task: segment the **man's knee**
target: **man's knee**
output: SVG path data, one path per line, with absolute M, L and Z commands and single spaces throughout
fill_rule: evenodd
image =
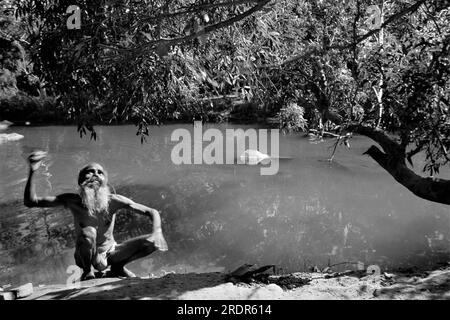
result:
M 86 227 L 81 230 L 81 232 L 78 237 L 77 242 L 77 246 L 81 246 L 85 247 L 86 246 L 91 247 L 95 246 L 97 233 L 95 228 L 91 227 Z
M 108 266 L 108 264 L 106 254 L 97 254 L 93 259 L 92 264 L 95 269 L 99 271 L 104 271 Z
M 141 240 L 141 247 L 143 252 L 147 254 L 150 254 L 156 250 L 156 248 L 153 241 L 148 240 L 148 237 L 143 237 Z

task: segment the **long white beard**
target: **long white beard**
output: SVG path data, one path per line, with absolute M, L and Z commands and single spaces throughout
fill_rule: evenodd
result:
M 110 198 L 110 192 L 109 187 L 105 186 L 96 186 L 89 183 L 85 183 L 80 186 L 80 194 L 82 202 L 88 211 L 88 214 L 93 217 L 98 217 L 100 213 L 105 219 L 110 220 L 108 210 Z

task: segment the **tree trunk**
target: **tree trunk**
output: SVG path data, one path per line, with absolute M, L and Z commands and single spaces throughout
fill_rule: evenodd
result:
M 423 177 L 417 174 L 406 165 L 406 152 L 398 142 L 381 130 L 367 126 L 357 125 L 350 125 L 347 129 L 368 137 L 375 141 L 383 148 L 384 152 L 377 147 L 373 145 L 364 153 L 368 155 L 378 163 L 382 167 L 398 182 L 417 196 L 424 199 L 438 203 L 450 205 L 450 180 L 441 179 L 430 177 Z
M 380 72 L 381 70 L 378 92 L 376 89 L 375 92 L 377 97 L 378 107 L 378 116 L 377 127 L 380 127 L 383 114 L 384 110 L 383 99 L 384 76 L 382 64 L 380 64 Z M 382 54 L 384 50 L 383 45 L 384 47 L 384 28 L 382 26 L 381 28 L 379 32 L 379 44 L 381 47 L 381 52 Z M 381 8 L 380 23 L 381 27 L 384 22 L 384 1 L 382 1 Z
M 377 146 L 372 146 L 364 153 L 371 157 L 391 175 L 398 182 L 404 186 L 418 197 L 431 201 L 444 204 L 450 205 L 450 181 L 448 180 L 420 176 L 406 166 L 405 158 L 401 159 L 395 157 L 391 157 L 385 153 L 383 153 Z

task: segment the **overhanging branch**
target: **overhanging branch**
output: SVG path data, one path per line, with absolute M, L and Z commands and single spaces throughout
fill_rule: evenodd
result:
M 162 19 L 172 18 L 190 13 L 196 13 L 200 11 L 215 8 L 235 6 L 240 5 L 247 4 L 251 4 L 260 1 L 256 0 L 240 0 L 238 1 L 232 1 L 216 3 L 204 4 L 197 5 L 187 8 L 183 10 L 170 13 L 164 13 L 156 16 L 146 17 L 141 19 L 140 22 L 144 22 L 157 20 Z
M 200 36 L 216 31 L 216 30 L 230 26 L 239 21 L 247 17 L 263 8 L 267 3 L 272 0 L 263 0 L 258 2 L 256 5 L 244 12 L 227 20 L 217 23 L 213 25 L 207 26 L 202 30 L 194 33 L 188 36 L 166 40 L 164 40 L 165 44 L 170 46 L 177 45 L 186 42 L 190 41 Z M 151 43 L 145 45 L 147 48 Z
M 406 155 L 404 150 L 399 143 L 380 129 L 376 129 L 368 126 L 358 125 L 350 125 L 346 129 L 368 137 L 375 141 L 383 148 L 384 152 L 377 147 L 373 145 L 364 153 L 368 155 L 373 159 L 393 177 L 397 181 L 417 196 L 424 199 L 438 203 L 450 205 L 450 180 L 428 177 L 423 177 L 417 174 L 406 165 Z
M 242 3 L 253 2 L 258 2 L 253 7 L 240 14 L 221 22 L 212 25 L 206 26 L 201 30 L 186 36 L 182 37 L 175 38 L 169 39 L 160 39 L 148 42 L 140 46 L 132 48 L 127 48 L 115 46 L 111 46 L 99 45 L 106 48 L 115 50 L 120 51 L 126 51 L 133 54 L 136 57 L 140 56 L 146 53 L 148 49 L 153 50 L 159 46 L 164 46 L 168 47 L 177 45 L 191 41 L 196 38 L 223 28 L 230 26 L 239 21 L 262 9 L 265 5 L 272 0 L 262 0 L 256 1 L 242 1 Z M 238 1 L 233 3 L 240 3 Z
M 341 44 L 330 46 L 326 48 L 321 49 L 315 48 L 309 49 L 302 53 L 288 58 L 284 61 L 279 64 L 263 65 L 258 68 L 277 68 L 295 61 L 300 60 L 317 53 L 325 52 L 331 50 L 344 50 L 348 49 L 353 48 L 360 43 L 379 32 L 388 25 L 406 15 L 417 11 L 420 6 L 424 4 L 427 0 L 418 0 L 417 2 L 403 10 L 388 17 L 383 24 L 382 23 L 378 29 L 374 29 L 359 37 L 354 42 L 350 43 Z
M 418 10 L 420 6 L 429 0 L 420 0 L 415 3 L 409 7 L 399 12 L 392 15 L 388 18 L 387 18 L 383 24 L 381 24 L 379 28 L 371 30 L 364 35 L 359 37 L 355 43 L 359 43 L 365 40 L 375 34 L 379 32 L 388 25 L 406 15 L 410 13 L 412 13 Z
M 346 126 L 346 130 L 360 134 L 368 137 L 379 144 L 383 149 L 387 153 L 393 156 L 404 158 L 405 152 L 404 148 L 402 147 L 400 143 L 390 136 L 384 131 L 378 128 L 372 127 L 368 125 L 356 124 L 350 124 Z

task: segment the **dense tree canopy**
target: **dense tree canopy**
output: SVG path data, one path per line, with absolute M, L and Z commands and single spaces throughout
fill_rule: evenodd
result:
M 350 131 L 368 136 L 381 147 L 373 146 L 366 153 L 373 158 L 397 180 L 419 196 L 434 201 L 450 204 L 450 182 L 434 178 L 422 178 L 410 169 L 416 155 L 426 155 L 426 164 L 423 170 L 433 176 L 439 173 L 439 168 L 449 165 L 450 132 L 449 103 L 450 3 L 446 0 L 286 0 L 279 1 L 251 0 L 160 0 L 46 1 L 16 0 L 14 4 L 17 20 L 26 25 L 15 36 L 27 41 L 26 49 L 33 64 L 32 72 L 44 82 L 48 93 L 58 98 L 60 110 L 66 118 L 78 122 L 81 133 L 91 129 L 94 123 L 132 121 L 137 124 L 141 135 L 148 134 L 148 125 L 176 119 L 186 121 L 197 119 L 216 121 L 231 119 L 236 112 L 252 121 L 275 118 L 285 129 L 315 129 L 332 131 L 339 137 Z M 81 24 L 79 29 L 67 29 L 67 8 L 76 3 L 80 9 Z

